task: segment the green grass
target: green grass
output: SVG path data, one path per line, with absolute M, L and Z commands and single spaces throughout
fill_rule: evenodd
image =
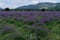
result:
M 36 36 L 34 32 L 36 30 L 33 28 L 27 28 L 27 26 L 30 26 L 34 24 L 34 22 L 25 23 L 22 21 L 15 20 L 13 19 L 8 19 L 10 18 L 6 19 L 2 19 L 1 17 L 0 21 L 0 25 L 2 25 L 6 24 L 11 26 L 15 28 L 17 32 L 19 32 L 20 33 L 21 31 L 23 39 L 21 40 L 37 40 L 35 39 L 36 37 Z M 44 23 L 44 27 L 48 29 L 49 30 L 48 34 L 49 33 L 46 37 L 38 36 L 42 39 L 40 40 L 60 40 L 60 20 L 59 22 L 60 19 L 56 20 L 53 20 L 45 24 Z M 11 33 L 7 33 L 7 31 L 2 37 L 0 34 L 0 40 L 7 40 L 7 39 L 10 34 Z M 39 32 L 41 31 L 36 31 Z M 43 36 L 42 32 L 41 33 Z M 44 30 L 43 32 L 45 32 Z M 32 39 L 31 37 L 32 35 Z M 40 18 L 40 17 L 39 16 L 39 18 Z M 40 26 L 40 25 L 39 24 L 39 26 Z M 43 26 L 43 25 L 42 24 L 42 26 Z M 1 30 L 1 29 L 0 28 L 0 30 Z M 15 40 L 15 39 L 14 38 L 14 40 Z

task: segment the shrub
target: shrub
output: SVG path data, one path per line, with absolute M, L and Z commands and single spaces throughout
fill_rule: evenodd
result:
M 5 8 L 5 11 L 10 11 L 10 9 L 9 8 Z
M 47 10 L 43 8 L 42 10 L 41 8 L 41 11 L 45 11 Z

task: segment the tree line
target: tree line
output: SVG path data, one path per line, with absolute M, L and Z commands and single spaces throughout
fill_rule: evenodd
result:
M 5 11 L 60 11 L 60 9 L 56 9 L 58 8 L 54 9 L 43 9 L 45 8 L 39 9 L 14 9 L 6 8 L 2 10 Z

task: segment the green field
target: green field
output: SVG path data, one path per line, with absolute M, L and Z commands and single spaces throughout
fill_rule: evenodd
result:
M 21 17 L 21 19 L 19 20 L 14 18 L 4 17 L 1 16 L 0 19 L 0 40 L 60 40 L 60 19 L 59 18 L 55 18 L 54 20 L 54 18 L 50 21 L 45 20 L 45 23 L 44 24 L 40 23 L 38 22 L 40 21 L 34 21 L 36 20 L 33 21 L 29 21 L 31 22 L 27 21 L 28 22 L 24 21 L 23 20 L 24 17 L 25 18 L 27 17 L 25 16 L 26 17 L 23 16 L 23 18 Z M 43 18 L 42 16 L 36 16 L 37 20 Z

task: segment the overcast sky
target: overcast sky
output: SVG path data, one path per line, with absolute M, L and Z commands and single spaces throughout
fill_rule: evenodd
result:
M 55 2 L 60 2 L 60 0 L 0 0 L 0 7 L 3 8 L 9 7 L 10 8 L 15 8 L 20 6 L 32 4 L 36 4 L 40 2 L 52 2 L 57 3 Z

